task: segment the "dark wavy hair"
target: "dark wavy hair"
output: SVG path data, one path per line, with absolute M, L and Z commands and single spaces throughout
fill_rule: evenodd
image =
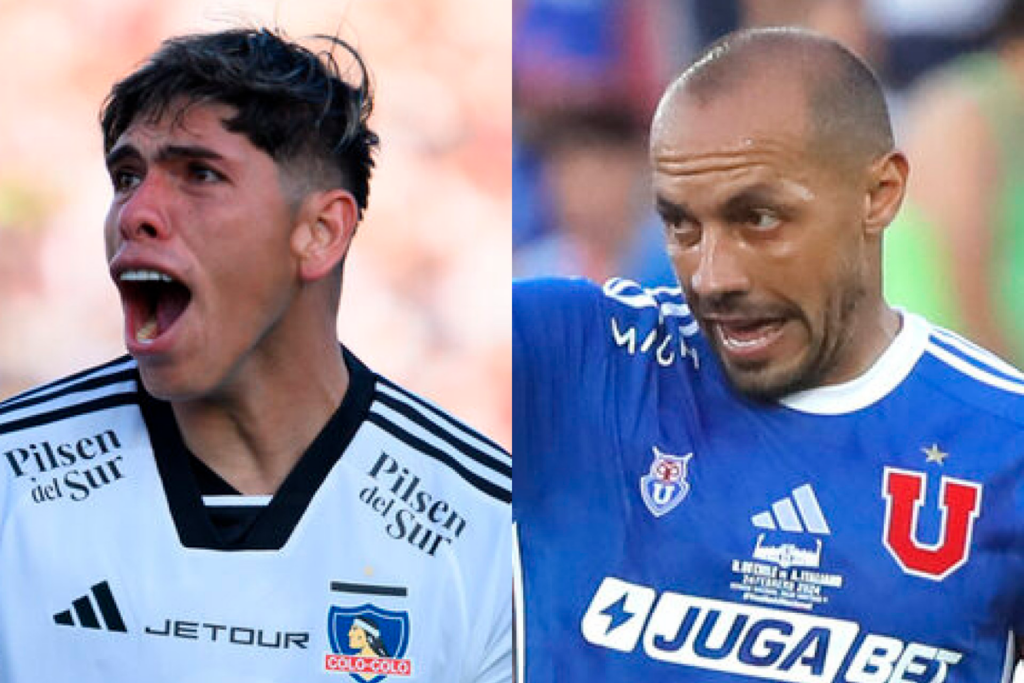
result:
M 245 135 L 254 145 L 268 153 L 281 166 L 305 175 L 314 187 L 344 187 L 355 196 L 361 215 L 368 203 L 369 182 L 379 138 L 366 124 L 372 109 L 372 94 L 368 71 L 357 50 L 337 37 L 315 36 L 330 46 L 327 51 L 316 53 L 286 38 L 281 32 L 264 29 L 233 29 L 221 32 L 180 36 L 167 40 L 150 59 L 130 75 L 114 85 L 103 106 L 101 116 L 104 150 L 107 154 L 126 129 L 141 116 L 156 121 L 172 107 L 185 106 L 175 113 L 179 118 L 190 104 L 219 103 L 234 107 L 238 114 L 224 122 L 228 130 Z M 359 76 L 355 84 L 345 81 L 332 51 L 339 47 L 349 55 Z

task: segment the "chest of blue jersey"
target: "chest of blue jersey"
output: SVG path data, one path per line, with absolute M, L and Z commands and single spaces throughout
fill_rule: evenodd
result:
M 1018 586 L 1022 573 L 1020 456 L 1020 427 L 1010 420 L 963 420 L 964 406 L 927 379 L 929 359 L 885 398 L 848 414 L 811 414 L 780 405 L 759 405 L 734 395 L 709 363 L 696 372 L 682 345 L 675 341 L 676 360 L 660 364 L 654 355 L 620 348 L 580 359 L 572 382 L 547 387 L 549 406 L 517 446 L 516 507 L 525 580 L 527 681 L 735 681 L 739 680 L 884 682 L 1000 680 L 1021 610 Z

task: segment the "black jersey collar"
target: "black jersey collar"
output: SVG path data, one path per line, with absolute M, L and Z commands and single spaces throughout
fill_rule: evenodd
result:
M 149 432 L 152 447 L 171 513 L 181 541 L 185 547 L 218 550 L 275 550 L 283 547 L 317 491 L 335 464 L 340 458 L 368 413 L 374 395 L 376 376 L 349 351 L 342 349 L 350 377 L 349 384 L 342 403 L 310 445 L 247 533 L 235 543 L 226 543 L 220 536 L 205 509 L 196 479 L 189 461 L 193 457 L 186 447 L 173 415 L 170 404 L 150 397 L 139 380 L 140 407 Z

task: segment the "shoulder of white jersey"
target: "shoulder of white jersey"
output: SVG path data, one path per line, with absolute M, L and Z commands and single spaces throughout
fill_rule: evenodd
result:
M 927 356 L 936 360 L 945 372 L 936 382 L 944 391 L 984 411 L 996 414 L 1024 426 L 1024 373 L 991 352 L 975 344 L 956 333 L 934 325 L 930 325 L 929 335 L 924 352 Z
M 511 504 L 511 486 L 512 462 L 510 454 L 501 447 L 454 417 L 433 403 L 378 375 L 374 394 L 367 420 L 454 474 L 467 484 L 503 505 Z
M 35 388 L 0 402 L 0 435 L 19 431 L 62 420 L 119 406 L 138 403 L 138 376 L 136 362 L 128 355 Z

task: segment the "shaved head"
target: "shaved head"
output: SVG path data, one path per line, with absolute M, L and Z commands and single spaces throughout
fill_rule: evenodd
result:
M 733 386 L 750 397 L 771 399 L 805 389 L 847 381 L 866 371 L 894 336 L 900 318 L 886 306 L 882 294 L 882 233 L 900 208 L 910 165 L 895 148 L 884 96 L 870 69 L 847 49 L 824 36 L 796 29 L 758 29 L 731 34 L 711 47 L 668 88 L 653 120 L 650 143 L 653 189 L 665 229 L 667 250 L 691 311 L 701 325 Z
M 862 166 L 893 150 L 894 142 L 888 109 L 878 80 L 866 64 L 838 42 L 816 33 L 796 28 L 759 28 L 732 33 L 713 44 L 669 86 L 662 99 L 654 119 L 652 138 L 656 137 L 659 124 L 680 104 L 704 105 L 721 97 L 727 97 L 753 85 L 769 92 L 767 96 L 785 97 L 797 90 L 806 105 L 807 145 L 815 151 L 827 154 L 834 163 Z

